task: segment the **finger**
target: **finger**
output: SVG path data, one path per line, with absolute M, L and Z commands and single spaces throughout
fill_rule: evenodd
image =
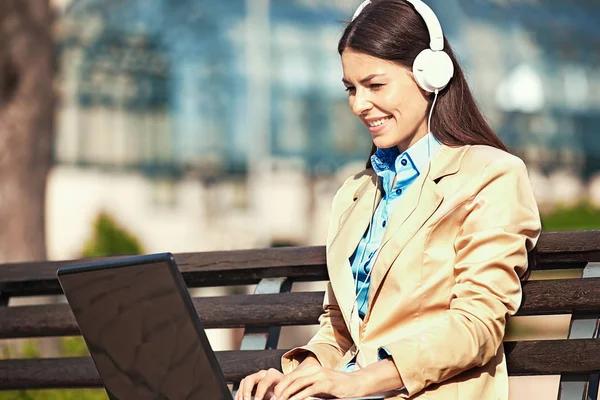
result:
M 289 386 L 283 391 L 280 397 L 277 398 L 280 400 L 287 400 L 293 398 L 305 399 L 302 397 L 298 397 L 297 394 L 303 391 L 319 382 L 320 375 L 316 374 L 307 376 L 301 377 L 291 382 Z
M 309 397 L 324 394 L 323 392 L 324 391 L 319 389 L 317 384 L 306 387 L 305 389 L 298 393 L 292 396 L 289 400 L 303 400 Z
M 256 384 L 256 382 L 261 380 L 267 375 L 267 371 L 262 370 L 243 379 L 244 383 L 243 390 L 240 386 L 241 398 L 238 400 L 251 400 L 252 396 L 252 392 Z
M 244 379 L 242 379 L 239 384 L 235 395 L 234 400 L 241 400 L 241 395 L 243 392 L 244 383 Z
M 326 396 L 331 395 L 331 388 L 328 384 L 328 382 L 322 380 L 316 380 L 312 383 L 306 386 L 303 390 L 299 390 L 296 394 L 292 395 L 289 400 L 303 400 L 309 397 L 316 396 Z
M 254 399 L 257 400 L 263 400 L 266 392 L 272 387 L 279 382 L 283 375 L 278 371 L 274 369 L 269 369 L 265 375 L 258 383 L 255 394 Z M 269 398 L 265 400 L 270 400 Z
M 282 380 L 278 383 L 274 389 L 274 393 L 277 398 L 280 398 L 286 389 L 294 382 L 299 379 L 319 373 L 323 368 L 319 366 L 306 368 L 299 370 L 295 370 L 289 374 L 285 375 Z
M 246 399 L 248 395 L 245 393 L 250 393 L 251 395 L 253 384 L 251 383 L 252 379 L 251 376 L 247 376 L 247 377 L 243 379 L 240 383 L 240 385 L 236 394 L 237 397 L 236 400 L 242 400 Z

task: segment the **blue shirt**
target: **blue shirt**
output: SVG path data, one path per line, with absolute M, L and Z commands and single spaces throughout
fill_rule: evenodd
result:
M 358 312 L 361 319 L 365 317 L 368 307 L 368 297 L 370 282 L 369 273 L 378 255 L 389 219 L 402 196 L 410 186 L 426 169 L 432 157 L 442 145 L 430 132 L 429 133 L 401 154 L 397 147 L 386 149 L 378 149 L 371 157 L 372 166 L 379 178 L 383 192 L 382 198 L 373 215 L 370 226 L 363 236 L 350 260 L 353 276 L 357 284 L 356 289 Z M 392 356 L 384 346 L 378 350 L 378 359 L 381 360 Z M 357 366 L 353 358 L 345 367 L 343 371 L 352 372 Z
M 401 154 L 397 147 L 386 149 L 378 149 L 371 157 L 373 169 L 380 179 L 380 183 L 383 190 L 383 196 L 374 213 L 370 227 L 363 236 L 350 260 L 354 279 L 358 280 L 356 290 L 359 317 L 364 318 L 368 308 L 368 297 L 370 282 L 369 273 L 377 257 L 386 229 L 387 224 L 394 210 L 398 205 L 403 193 L 407 190 L 420 174 L 426 170 L 431 158 L 441 146 L 440 142 L 430 133 L 429 133 Z

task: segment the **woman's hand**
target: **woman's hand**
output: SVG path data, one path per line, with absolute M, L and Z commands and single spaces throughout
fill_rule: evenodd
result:
M 273 390 L 275 398 L 279 400 L 303 400 L 310 396 L 321 397 L 334 397 L 341 398 L 360 397 L 384 393 L 402 388 L 404 384 L 392 359 L 385 359 L 352 372 L 344 372 L 319 366 L 310 365 L 304 368 L 298 368 L 291 373 L 283 377 Z
M 256 386 L 256 391 L 254 396 L 254 400 L 270 400 L 273 394 L 273 387 L 278 384 L 284 376 L 283 373 L 275 369 L 272 368 L 268 370 L 263 370 L 248 376 L 241 381 L 234 400 L 252 400 L 252 392 Z
M 248 400 L 252 399 L 252 392 L 256 386 L 256 392 L 254 396 L 254 400 L 270 400 L 273 395 L 273 387 L 278 384 L 284 376 L 281 372 L 275 369 L 267 369 L 248 376 L 241 381 L 234 400 Z M 295 371 L 299 371 L 303 369 L 317 366 L 321 366 L 316 357 L 309 353 L 295 370 Z
M 313 365 L 305 368 L 298 368 L 289 374 L 284 376 L 274 388 L 274 395 L 277 400 L 303 400 L 311 396 L 344 398 L 351 397 L 359 397 L 366 394 L 361 388 L 364 384 L 361 380 L 356 378 L 355 373 L 344 372 Z

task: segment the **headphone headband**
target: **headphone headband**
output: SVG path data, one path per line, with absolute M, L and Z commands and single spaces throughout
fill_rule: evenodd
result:
M 354 14 L 352 18 L 352 22 L 353 21 L 358 17 L 365 7 L 371 3 L 371 1 L 369 0 L 365 0 L 364 2 L 359 5 Z
M 405 0 L 412 4 L 416 10 L 421 16 L 425 22 L 429 32 L 430 40 L 430 48 L 435 51 L 440 51 L 444 49 L 444 40 L 442 28 L 440 23 L 436 15 L 430 7 L 425 3 L 421 0 Z
M 435 92 L 436 94 L 447 86 L 454 74 L 454 67 L 453 62 L 447 53 L 443 51 L 444 47 L 444 39 L 442 29 L 439 21 L 432 9 L 421 0 L 405 0 L 412 5 L 425 22 L 430 38 L 430 48 L 422 50 L 417 56 L 413 62 L 412 70 L 416 83 L 424 90 L 428 92 Z M 352 20 L 358 17 L 365 7 L 371 3 L 371 0 L 365 0 L 358 8 L 354 14 Z
M 404 0 L 411 4 L 412 4 L 416 11 L 420 14 L 426 25 L 429 33 L 431 50 L 436 51 L 441 51 L 444 47 L 444 39 L 441 25 L 437 17 L 431 8 L 421 0 Z M 352 20 L 356 19 L 367 5 L 371 4 L 371 0 L 366 0 L 359 5 L 353 16 Z

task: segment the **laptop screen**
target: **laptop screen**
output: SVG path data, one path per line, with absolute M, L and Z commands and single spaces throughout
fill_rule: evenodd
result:
M 113 267 L 86 268 L 60 275 L 60 282 L 107 391 L 111 399 L 167 399 L 171 400 L 200 399 L 230 400 L 231 397 L 203 330 L 198 328 L 195 312 L 186 301 L 187 293 L 169 263 L 165 261 L 147 264 Z

